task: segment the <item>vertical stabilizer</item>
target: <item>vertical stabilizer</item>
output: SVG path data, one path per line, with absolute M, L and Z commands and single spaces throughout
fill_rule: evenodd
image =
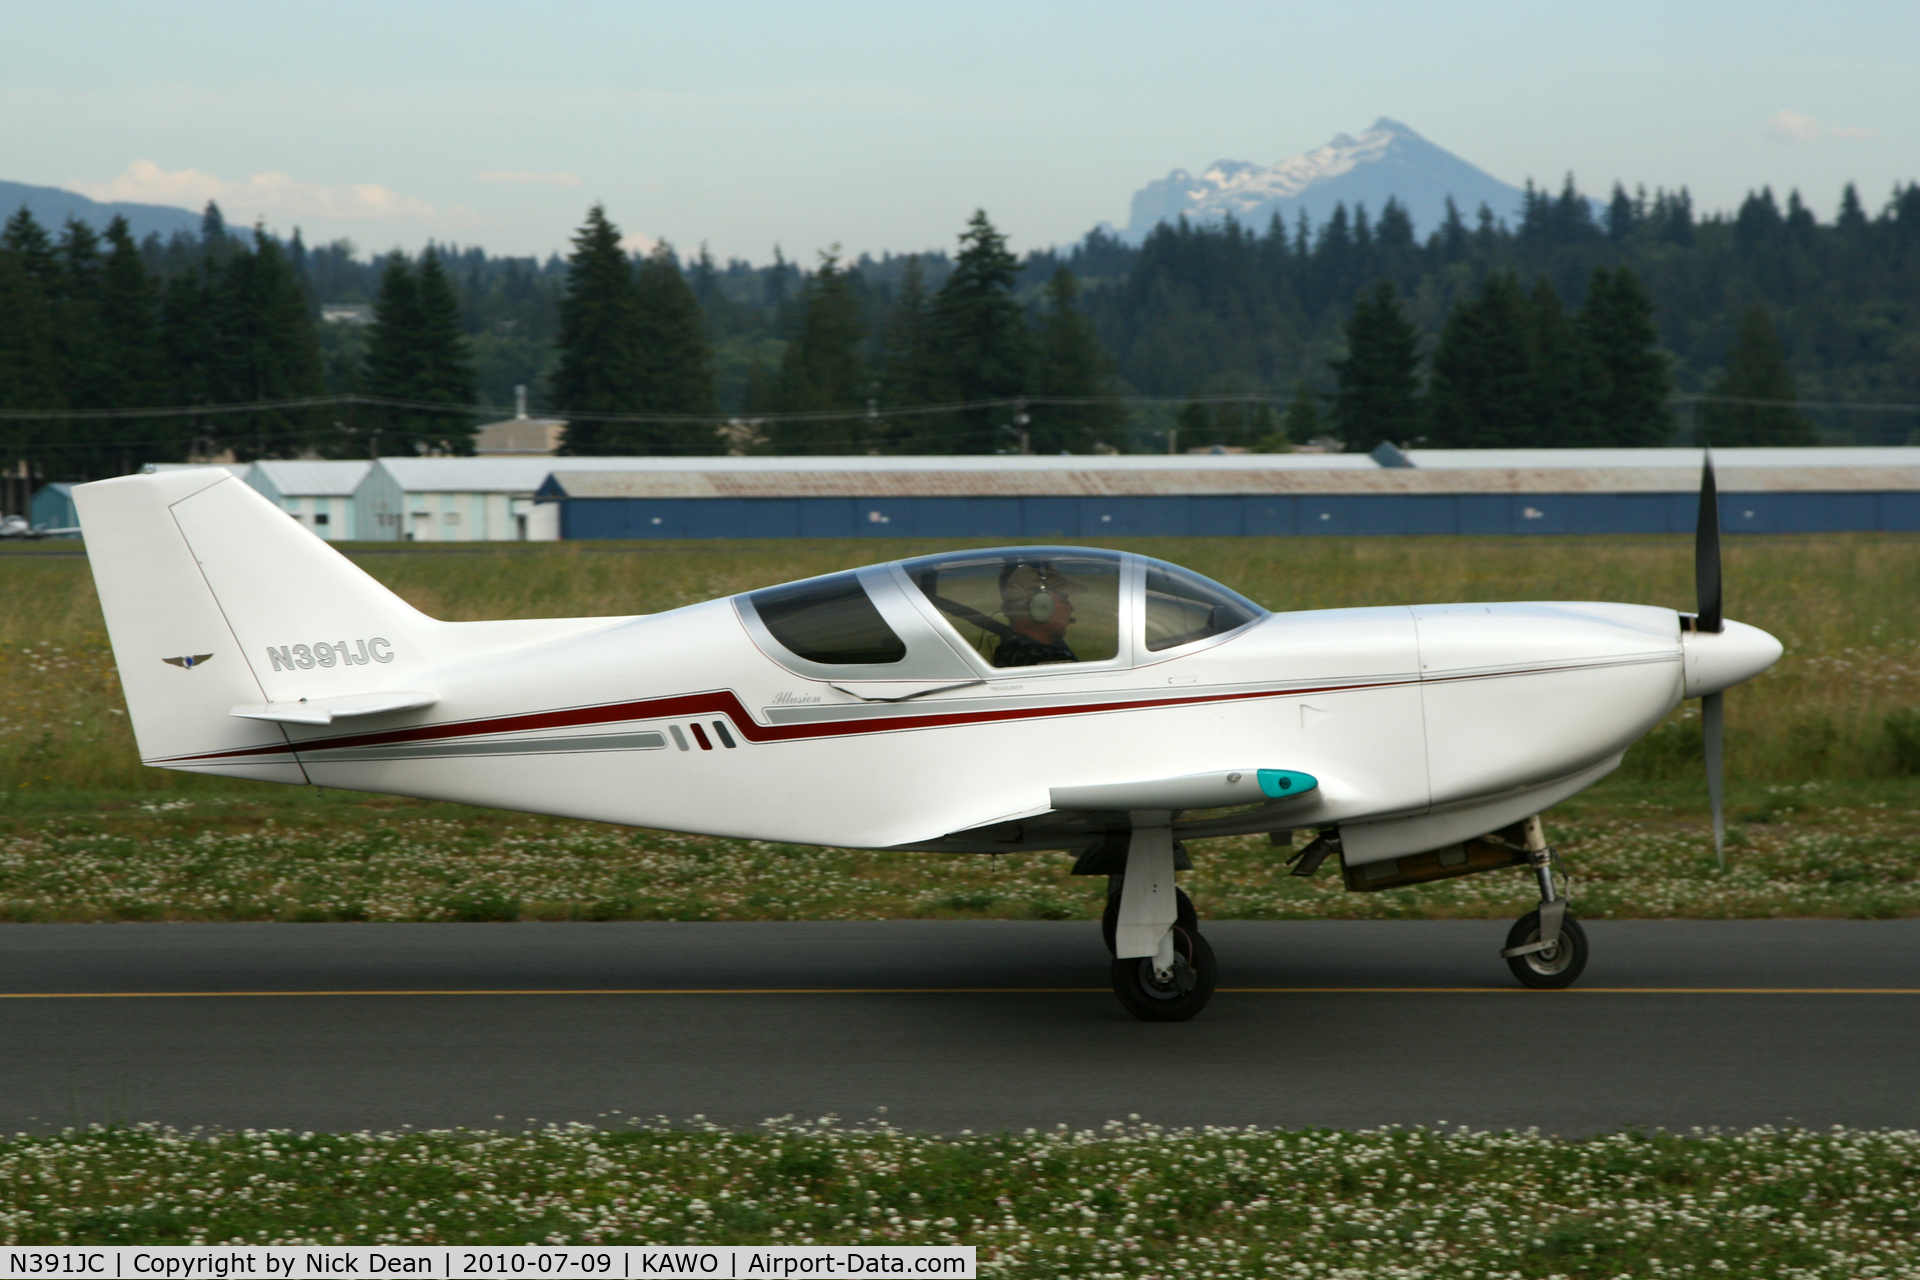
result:
M 188 543 L 173 519 L 169 507 L 214 487 L 246 487 L 224 470 L 196 469 L 121 478 L 77 486 L 73 491 L 94 579 L 142 760 L 150 764 L 290 783 L 307 781 L 279 726 L 234 718 L 227 713 L 236 704 L 262 701 L 263 693 Z

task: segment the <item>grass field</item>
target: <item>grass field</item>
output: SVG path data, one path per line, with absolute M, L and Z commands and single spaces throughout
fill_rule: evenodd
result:
M 1098 1131 L 926 1137 L 869 1125 L 771 1123 L 756 1132 L 618 1122 L 509 1132 L 187 1134 L 147 1127 L 0 1140 L 0 1241 L 9 1244 L 526 1244 L 974 1244 L 984 1276 L 1216 1280 L 1293 1277 L 1418 1280 L 1720 1276 L 1836 1280 L 1912 1276 L 1920 1262 L 1913 1195 L 1920 1136 L 1910 1132 L 1766 1130 L 1682 1135 L 1633 1133 L 1569 1142 L 1530 1132 L 1173 1130 L 1115 1122 Z
M 665 835 L 378 797 L 304 791 L 143 768 L 138 762 L 84 559 L 37 548 L 0 557 L 0 919 L 167 919 L 809 918 L 940 915 L 1069 918 L 1093 913 L 1102 886 L 1068 877 L 1059 855 L 972 858 L 868 854 Z M 1568 857 L 1583 915 L 1910 915 L 1920 910 L 1920 536 L 1810 535 L 1730 539 L 1726 549 L 1727 613 L 1778 634 L 1788 652 L 1773 672 L 1728 694 L 1734 825 L 1729 872 L 1716 870 L 1705 835 L 1697 714 L 1690 705 L 1631 752 L 1621 774 L 1550 814 L 1552 835 Z M 1677 537 L 1586 538 L 1136 539 L 1122 545 L 1195 567 L 1277 610 L 1443 600 L 1608 599 L 1691 606 L 1691 539 Z M 951 545 L 915 541 L 823 540 L 773 543 L 562 544 L 359 554 L 364 567 L 426 613 L 450 619 L 621 614 L 654 611 L 797 577 Z M 1368 896 L 1275 874 L 1273 852 L 1251 840 L 1197 845 L 1192 887 L 1207 914 L 1249 917 L 1515 915 L 1531 894 L 1521 875 L 1487 875 Z

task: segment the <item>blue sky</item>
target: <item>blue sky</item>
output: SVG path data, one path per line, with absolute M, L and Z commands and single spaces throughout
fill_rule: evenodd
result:
M 775 244 L 804 261 L 836 241 L 850 253 L 950 246 L 972 208 L 985 207 L 1019 249 L 1072 241 L 1103 219 L 1124 224 L 1130 195 L 1148 180 L 1225 157 L 1273 163 L 1389 115 L 1505 181 L 1553 184 L 1571 169 L 1585 190 L 1603 195 L 1613 182 L 1692 188 L 1698 208 L 1732 208 L 1749 188 L 1799 189 L 1824 220 L 1851 179 L 1876 209 L 1894 184 L 1920 177 L 1920 3 L 1693 2 L 1209 3 L 1205 0 L 927 4 L 857 2 L 547 3 L 9 0 L 0 58 L 0 178 L 197 208 L 213 194 L 231 219 L 379 250 L 440 239 L 524 254 L 557 250 L 596 199 L 630 235 L 764 262 Z

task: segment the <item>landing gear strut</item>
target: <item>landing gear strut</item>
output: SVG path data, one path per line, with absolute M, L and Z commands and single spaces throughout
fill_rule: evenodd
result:
M 1529 864 L 1539 882 L 1541 905 L 1514 923 L 1501 953 L 1518 981 L 1536 989 L 1561 989 L 1572 985 L 1583 972 L 1588 956 L 1588 943 L 1582 926 L 1567 912 L 1567 899 L 1556 890 L 1552 869 L 1556 852 L 1547 845 L 1538 816 L 1526 823 L 1526 850 Z
M 1110 878 L 1109 900 L 1102 922 L 1103 934 L 1114 959 L 1109 977 L 1121 1004 L 1138 1019 L 1149 1021 L 1182 1021 L 1192 1018 L 1211 1000 L 1218 971 L 1211 948 L 1197 930 L 1197 917 L 1189 896 L 1175 887 L 1173 846 L 1169 813 L 1146 812 L 1131 814 L 1134 825 L 1127 838 L 1125 873 Z

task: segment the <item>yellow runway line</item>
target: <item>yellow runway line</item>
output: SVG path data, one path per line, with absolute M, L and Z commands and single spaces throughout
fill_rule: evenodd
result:
M 643 996 L 723 996 L 955 994 L 1105 994 L 1108 987 L 979 988 L 937 987 L 933 988 L 752 988 L 570 989 L 412 989 L 95 992 L 0 992 L 0 1000 L 54 1000 L 318 997 L 370 997 Z M 1676 995 L 1920 995 L 1920 988 L 1666 987 L 1577 987 L 1553 994 Z M 1235 987 L 1219 988 L 1216 994 L 1498 994 L 1519 995 L 1542 994 L 1521 986 L 1442 987 Z

